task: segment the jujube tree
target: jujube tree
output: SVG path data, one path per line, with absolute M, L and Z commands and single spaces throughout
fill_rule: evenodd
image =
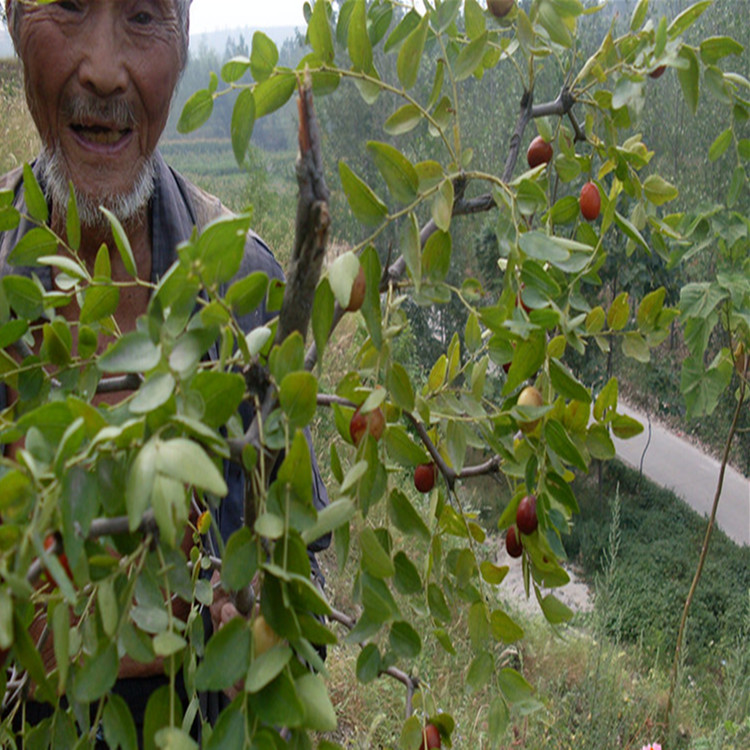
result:
M 592 393 L 565 362 L 566 352 L 615 347 L 641 361 L 664 339 L 679 311 L 665 307 L 663 288 L 634 301 L 625 292 L 592 306 L 587 300 L 615 235 L 626 238 L 629 253 L 650 253 L 690 247 L 692 227 L 664 210 L 678 189 L 648 168 L 653 154 L 632 128 L 657 70 L 677 75 L 693 108 L 702 81 L 725 92 L 728 112 L 747 111 L 745 80 L 718 67 L 740 45 L 722 36 L 689 46 L 682 37 L 711 3 L 698 2 L 673 19 L 651 17 L 648 0 L 638 2 L 625 35 L 606 34 L 594 55 L 580 60 L 575 43 L 577 27 L 593 9 L 578 0 L 534 0 L 491 15 L 474 0 L 427 3 L 423 13 L 388 0 L 317 1 L 307 8 L 309 53 L 295 70 L 279 67 L 276 46 L 261 31 L 254 34 L 250 56 L 231 59 L 207 87 L 191 96 L 179 121 L 182 131 L 196 129 L 209 118 L 216 97 L 237 90 L 230 135 L 237 160 L 243 163 L 255 121 L 281 107 L 298 91 L 300 120 L 299 199 L 295 244 L 285 286 L 258 273 L 230 284 L 240 264 L 248 216 L 221 219 L 204 227 L 178 250 L 178 261 L 156 285 L 140 280 L 126 236 L 113 216 L 116 247 L 134 280 L 151 291 L 150 307 L 135 331 L 121 335 L 113 322 L 123 284 L 111 281 L 109 249 L 103 247 L 92 274 L 78 260 L 76 208 L 71 201 L 67 237 L 56 237 L 46 225 L 46 205 L 28 167 L 24 184 L 35 228 L 13 252 L 13 263 L 53 267 L 57 286 L 48 291 L 34 277 L 8 276 L 0 287 L 0 378 L 20 396 L 2 415 L 3 442 L 26 441 L 14 458 L 3 458 L 0 479 L 0 644 L 12 677 L 3 685 L 8 706 L 28 678 L 57 712 L 36 731 L 75 745 L 75 724 L 91 737 L 100 721 L 109 746 L 135 747 L 129 707 L 110 691 L 124 653 L 140 662 L 162 657 L 171 683 L 151 697 L 146 731 L 156 746 L 193 746 L 188 734 L 203 691 L 240 690 L 212 728 L 204 727 L 205 747 L 311 747 L 309 732 L 336 726 L 316 645 L 334 645 L 339 639 L 329 617 L 347 627 L 346 640 L 362 644 L 356 675 L 363 683 L 384 673 L 405 682 L 409 715 L 400 731 L 402 748 L 416 750 L 433 734 L 449 747 L 454 729 L 449 706 L 412 712 L 418 682 L 408 671 L 428 637 L 452 652 L 447 623 L 465 617 L 474 655 L 465 677 L 473 688 L 492 686 L 488 736 L 499 747 L 514 704 L 533 709 L 533 687 L 512 667 L 498 668 L 498 645 L 517 641 L 524 633 L 493 596 L 508 571 L 480 553 L 487 533 L 465 506 L 461 480 L 485 474 L 502 475 L 512 492 L 498 529 L 507 529 L 528 589 L 551 624 L 565 623 L 573 614 L 550 590 L 566 584 L 564 535 L 579 509 L 570 485 L 575 472 L 615 456 L 612 436 L 631 437 L 642 427 L 618 411 L 617 380 Z M 698 363 L 708 324 L 725 323 L 734 343 L 748 345 L 748 277 L 745 270 L 683 293 L 694 359 L 684 376 L 692 406 L 705 408 L 729 382 L 731 357 L 725 352 L 709 367 Z M 382 130 L 363 145 L 388 190 L 381 195 L 342 160 L 337 175 L 325 175 L 313 99 L 352 84 L 369 105 L 388 111 Z M 494 76 L 517 77 L 523 91 L 502 163 L 476 165 L 462 134 L 462 86 Z M 407 299 L 428 310 L 458 298 L 468 321 L 433 364 L 424 382 L 415 382 L 392 354 L 395 340 L 408 327 Z M 502 292 L 487 305 L 478 279 L 447 284 L 456 221 L 486 211 L 495 216 Z M 340 566 L 353 559 L 359 617 L 334 611 L 311 581 L 307 546 L 332 531 Z M 312 505 L 311 459 L 304 432 L 320 408 L 331 409 L 339 438 L 330 445 L 331 505 L 318 513 Z M 350 370 L 325 394 L 320 386 L 327 348 L 346 312 L 361 316 L 368 336 Z M 222 465 L 233 462 L 246 476 L 245 525 L 224 543 L 208 533 L 210 515 L 227 491 Z M 201 608 L 212 602 L 211 572 L 219 568 L 225 589 L 246 594 L 248 618 L 235 620 L 205 642 Z M 324 268 L 330 222 L 328 181 L 362 226 L 346 253 Z M 423 466 L 436 467 L 438 480 L 424 504 L 396 479 Z M 38 610 L 45 609 L 55 662 L 43 664 L 27 629 Z M 434 137 L 432 157 L 414 164 L 399 148 L 401 140 L 421 128 Z M 278 317 L 245 335 L 237 319 L 262 303 Z M 542 69 L 560 79 L 557 97 L 538 102 L 534 85 Z M 595 182 L 602 209 L 581 220 L 580 187 Z M 409 598 L 430 613 L 434 630 L 419 634 L 409 619 Z M 18 225 L 10 195 L 0 194 L 0 230 Z M 54 312 L 75 297 L 82 303 L 79 320 L 71 323 Z M 114 408 L 92 403 L 96 392 L 126 390 Z M 539 137 L 544 158 L 522 163 L 529 136 Z M 392 62 L 393 80 L 375 67 L 373 51 L 379 47 Z M 175 700 L 175 676 L 181 668 L 190 702 L 186 707 Z M 384 231 L 394 226 L 399 247 L 380 246 Z M 254 410 L 249 428 L 237 416 L 243 402 Z M 179 547 L 187 526 L 194 542 L 187 556 Z M 735 174 L 733 189 L 747 189 L 743 170 Z M 177 598 L 188 606 L 185 620 L 173 612 Z M 731 126 L 713 148 L 729 148 Z M 29 348 L 35 336 L 43 341 L 38 355 Z M 38 586 L 43 568 L 53 585 Z

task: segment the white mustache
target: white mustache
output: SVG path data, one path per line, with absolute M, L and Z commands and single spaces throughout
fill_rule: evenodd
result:
M 75 123 L 80 123 L 84 124 L 90 122 L 111 124 L 117 130 L 133 129 L 137 122 L 132 106 L 127 100 L 120 98 L 106 100 L 90 97 L 77 96 L 67 98 L 63 104 L 63 113 L 66 119 Z

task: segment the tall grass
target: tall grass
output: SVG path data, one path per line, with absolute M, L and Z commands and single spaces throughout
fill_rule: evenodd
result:
M 26 105 L 20 68 L 15 60 L 0 60 L 0 110 L 3 114 L 0 120 L 0 175 L 34 158 L 38 152 L 40 143 L 32 120 Z

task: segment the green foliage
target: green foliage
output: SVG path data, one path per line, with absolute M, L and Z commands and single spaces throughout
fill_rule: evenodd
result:
M 693 576 L 704 532 L 704 521 L 668 491 L 657 488 L 634 472 L 612 463 L 604 473 L 604 484 L 599 488 L 592 479 L 576 483 L 584 520 L 576 525 L 565 542 L 567 553 L 582 564 L 587 576 L 591 578 L 607 570 L 608 537 L 615 492 L 619 492 L 619 544 L 616 564 L 610 582 L 609 605 L 603 614 L 605 630 L 610 637 L 640 644 L 650 656 L 665 660 L 671 659 L 682 606 Z M 732 653 L 736 636 L 744 627 L 750 582 L 748 549 L 739 547 L 719 532 L 712 541 L 712 551 L 691 612 L 687 664 L 699 668 L 717 669 Z
M 361 98 L 367 136 L 348 152 L 329 139 L 334 215 L 352 253 L 330 267 L 308 298 L 281 301 L 283 286 L 260 278 L 237 279 L 250 216 L 213 221 L 178 249 L 178 260 L 156 285 L 140 280 L 112 283 L 108 249 L 101 250 L 92 273 L 78 255 L 78 229 L 71 210 L 65 239 L 41 228 L 15 248 L 16 258 L 57 267 L 58 290 L 46 290 L 32 277 L 8 275 L 0 288 L 0 340 L 18 353 L 0 358 L 0 376 L 19 398 L 1 415 L 0 440 L 24 446 L 0 468 L 2 578 L 13 615 L 5 618 L 1 639 L 38 685 L 37 696 L 56 705 L 56 693 L 73 695 L 78 717 L 89 703 L 107 716 L 106 733 L 129 738 L 128 719 L 108 696 L 122 653 L 142 662 L 163 656 L 171 685 L 152 694 L 146 714 L 147 742 L 186 746 L 189 723 L 173 699 L 175 671 L 181 666 L 193 709 L 198 691 L 239 689 L 239 696 L 223 711 L 210 744 L 244 736 L 259 745 L 280 746 L 282 725 L 299 747 L 309 746 L 308 732 L 331 730 L 335 717 L 312 643 L 337 643 L 332 627 L 312 617 L 332 614 L 330 605 L 311 581 L 306 545 L 324 531 L 333 531 L 339 567 L 354 566 L 351 598 L 360 615 L 344 640 L 366 646 L 355 670 L 362 683 L 396 667 L 401 680 L 432 646 L 453 653 L 451 626 L 460 620 L 467 633 L 465 685 L 489 698 L 490 745 L 498 747 L 512 717 L 541 710 L 532 687 L 503 649 L 523 633 L 498 597 L 505 573 L 487 557 L 486 534 L 466 502 L 462 479 L 499 472 L 511 497 L 497 524 L 503 530 L 513 525 L 521 497 L 535 494 L 539 528 L 521 536 L 523 581 L 551 625 L 562 626 L 573 614 L 551 591 L 568 583 L 563 542 L 579 509 L 570 483 L 593 462 L 614 455 L 611 437 L 635 435 L 641 427 L 618 412 L 618 381 L 608 378 L 591 390 L 571 369 L 568 357 L 598 348 L 644 362 L 680 315 L 692 357 L 684 366 L 682 389 L 692 413 L 711 413 L 734 376 L 734 357 L 723 350 L 707 365 L 704 358 L 714 331 L 749 345 L 747 221 L 733 206 L 746 186 L 740 125 L 711 138 L 708 155 L 718 162 L 736 141 L 737 168 L 726 207 L 689 215 L 667 213 L 679 188 L 652 168 L 653 153 L 633 127 L 643 112 L 650 72 L 662 64 L 676 69 L 687 106 L 694 111 L 708 88 L 739 124 L 746 109 L 744 77 L 719 67 L 740 48 L 730 41 L 704 41 L 697 51 L 683 39 L 710 4 L 701 2 L 672 19 L 648 20 L 648 3 L 640 3 L 625 34 L 605 31 L 591 53 L 579 53 L 578 30 L 590 14 L 578 0 L 525 2 L 499 23 L 471 1 L 446 0 L 420 13 L 388 0 L 346 0 L 340 7 L 318 0 L 308 9 L 310 54 L 289 66 L 268 36 L 256 32 L 248 54 L 236 55 L 186 100 L 177 129 L 186 134 L 216 118 L 239 165 L 253 167 L 249 140 L 304 87 L 335 97 L 349 83 Z M 223 549 L 223 583 L 237 589 L 255 578 L 263 620 L 235 619 L 204 644 L 200 610 L 213 595 L 201 572 L 216 565 L 204 540 L 188 520 L 192 502 L 209 514 L 226 496 L 223 461 L 233 461 L 247 479 L 246 524 Z M 321 357 L 354 272 L 357 255 L 366 279 L 356 358 L 328 380 L 305 362 L 304 330 L 277 341 L 277 320 L 245 334 L 236 317 L 263 299 L 268 310 L 315 309 L 313 332 Z M 655 255 L 669 265 L 697 256 L 706 238 L 720 247 L 721 273 L 683 288 L 679 311 L 665 288 L 622 289 L 591 299 L 609 255 Z M 504 164 L 476 161 L 465 122 L 486 81 L 512 76 L 522 111 Z M 496 273 L 489 296 L 462 257 L 460 217 L 491 210 L 497 242 Z M 316 419 L 319 403 L 332 407 L 330 507 L 319 514 L 313 506 L 310 456 L 302 429 Z M 70 604 L 81 617 L 68 630 L 61 617 L 54 640 L 69 666 L 47 674 L 26 630 L 35 605 L 49 612 Z M 400 730 L 402 747 L 418 746 L 420 718 L 435 717 L 448 747 L 457 724 L 428 695 Z M 431 457 L 443 478 L 427 502 L 414 504 L 403 488 L 403 473 Z M 117 317 L 122 287 L 146 287 L 152 296 L 135 330 L 120 332 Z M 548 165 L 518 166 L 525 129 L 533 119 L 557 155 Z M 568 198 L 591 176 L 603 194 L 601 219 L 584 222 Z M 46 222 L 46 205 L 28 167 L 24 187 L 32 220 Z M 136 377 L 138 389 L 110 408 L 92 400 L 97 389 L 132 388 L 134 379 L 115 380 L 122 372 Z M 116 250 L 131 277 L 138 273 L 127 236 L 109 215 Z M 432 352 L 415 373 L 397 358 L 412 345 Z M 21 221 L 7 195 L 0 195 L 0 219 L 9 229 Z M 49 533 L 58 534 L 72 574 L 43 543 Z M 362 438 L 349 428 L 355 407 L 371 423 Z M 243 400 L 258 410 L 249 429 L 236 416 Z M 259 624 L 286 642 L 265 652 Z M 542 405 L 519 403 L 519 393 L 534 383 Z M 32 588 L 43 564 L 58 587 Z M 656 647 L 670 641 L 666 623 L 654 635 Z M 64 315 L 75 298 L 81 309 L 77 321 Z M 303 126 L 299 148 L 317 144 Z M 178 617 L 173 597 L 184 602 L 185 618 Z M 634 631 L 623 609 L 619 627 Z M 190 558 L 179 547 L 186 532 Z

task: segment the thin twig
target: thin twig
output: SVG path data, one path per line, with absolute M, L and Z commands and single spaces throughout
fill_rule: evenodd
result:
M 666 714 L 667 737 L 672 717 L 679 665 L 682 657 L 682 645 L 689 611 L 704 567 L 713 530 L 719 502 L 723 486 L 726 468 L 728 464 L 730 450 L 744 403 L 746 392 L 745 382 L 741 381 L 740 392 L 730 429 L 725 443 L 717 486 L 698 564 L 692 583 L 685 602 L 678 632 L 674 658 L 670 678 L 670 686 Z
M 379 672 L 397 680 L 406 686 L 407 690 L 407 718 L 411 716 L 413 699 L 414 692 L 419 689 L 420 683 L 419 679 L 408 674 L 402 670 L 395 667 L 389 667 Z M 327 618 L 332 621 L 337 622 L 352 631 L 358 622 L 348 615 L 332 608 Z M 364 647 L 365 643 L 359 643 L 360 647 Z

